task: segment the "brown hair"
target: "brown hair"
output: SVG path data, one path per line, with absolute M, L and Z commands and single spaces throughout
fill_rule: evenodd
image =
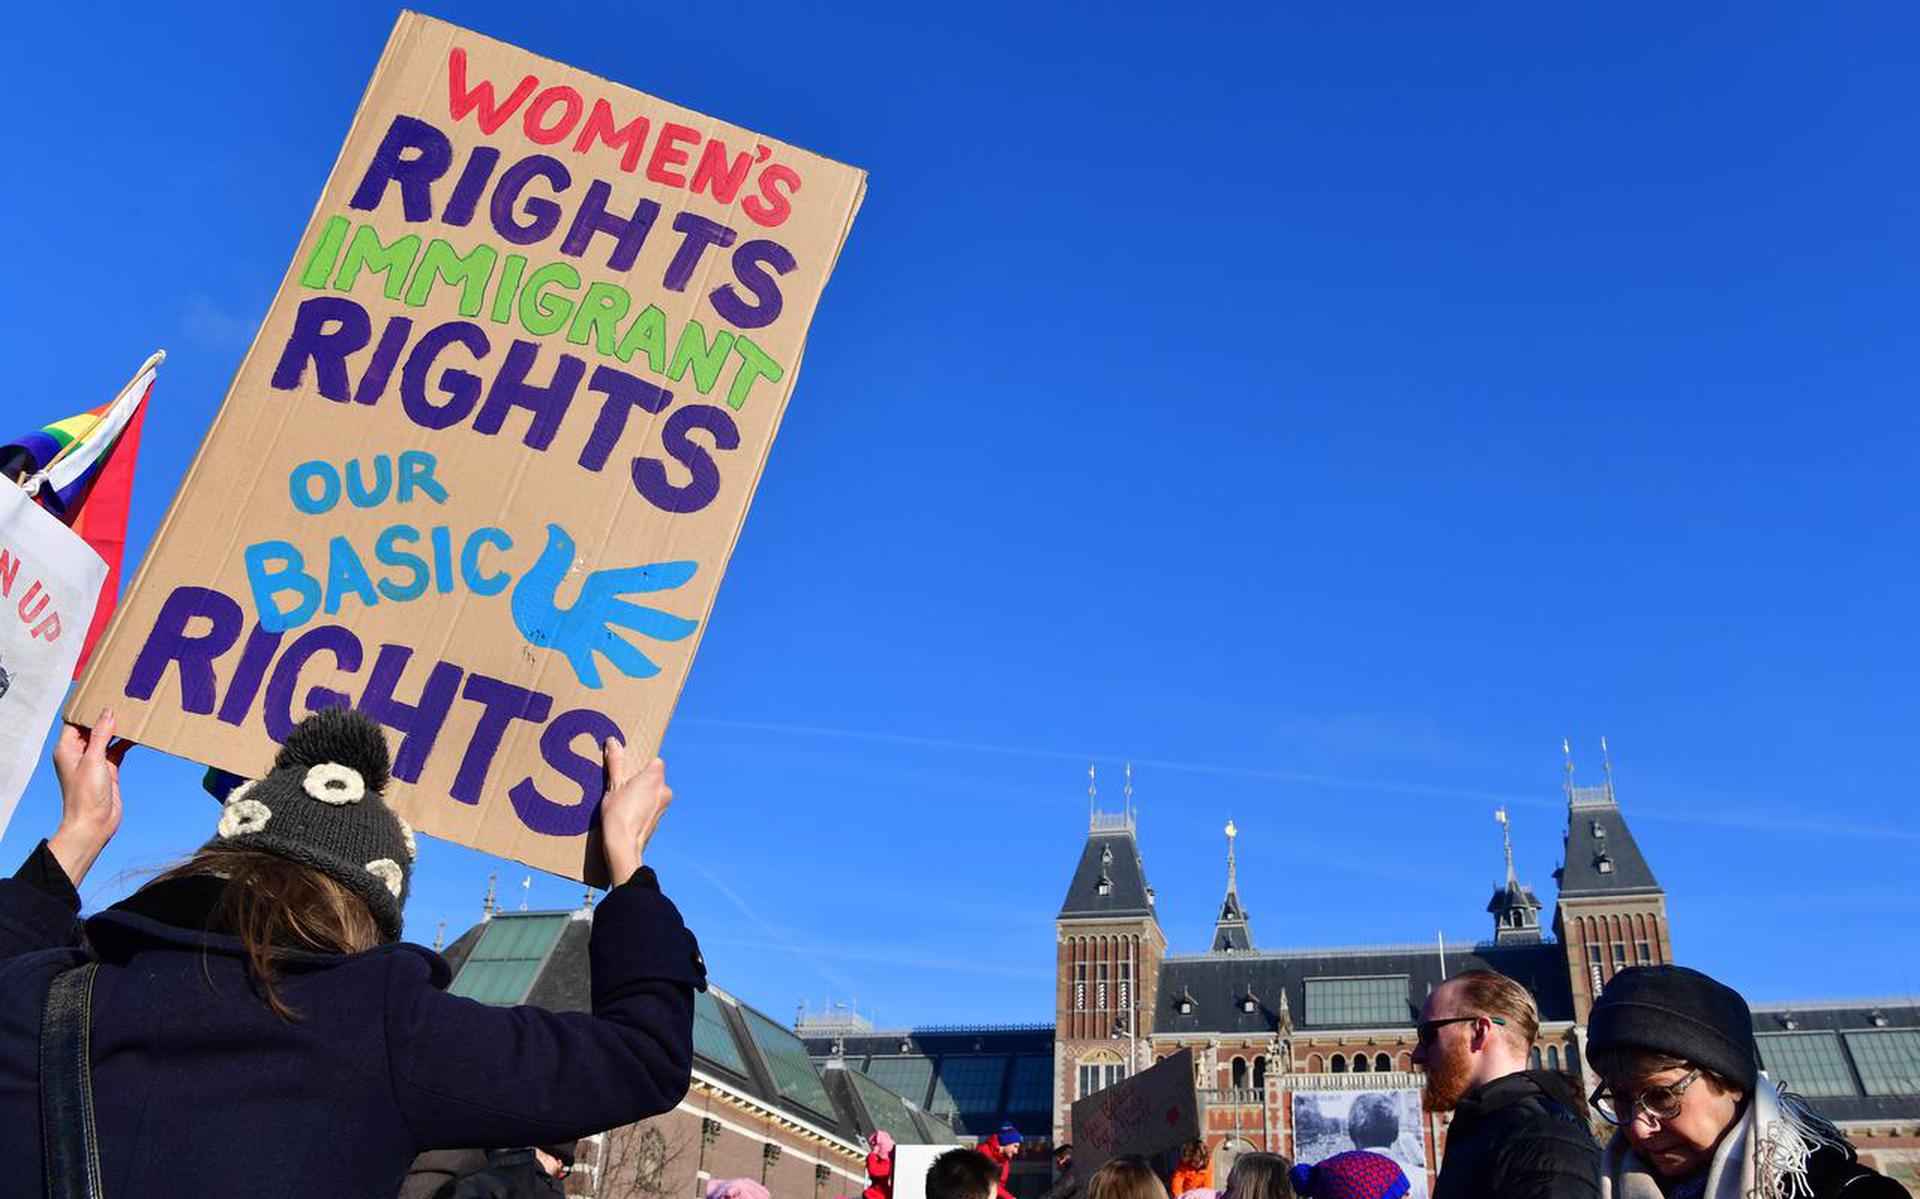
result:
M 1443 985 L 1455 988 L 1463 1006 L 1478 1014 L 1505 1019 L 1504 1028 L 1523 1050 L 1532 1048 L 1540 1029 L 1538 1011 L 1530 991 L 1508 976 L 1486 969 L 1473 969 L 1454 976 Z
M 1285 1156 L 1263 1152 L 1244 1152 L 1237 1158 L 1229 1174 L 1224 1194 L 1231 1199 L 1293 1199 L 1295 1193 L 1289 1175 L 1291 1164 Z
M 1165 1186 L 1144 1159 L 1136 1156 L 1121 1156 L 1113 1159 L 1101 1166 L 1088 1181 L 1085 1192 L 1085 1199 L 1169 1199 Z
M 226 879 L 216 913 L 244 945 L 247 969 L 265 1002 L 282 1020 L 298 1021 L 299 1013 L 280 996 L 275 985 L 278 973 L 274 959 L 278 951 L 292 949 L 344 954 L 361 952 L 381 944 L 379 928 L 367 903 L 326 874 L 288 858 L 249 848 L 204 847 L 184 862 L 161 873 L 153 882 L 208 876 Z
M 1188 1142 L 1181 1148 L 1181 1159 L 1183 1163 L 1198 1166 L 1205 1164 L 1209 1156 L 1208 1150 L 1205 1140 L 1196 1139 Z
M 1656 1074 L 1675 1069 L 1699 1069 L 1703 1077 L 1721 1093 L 1741 1093 L 1741 1088 L 1717 1072 L 1679 1056 L 1627 1046 L 1599 1050 L 1594 1053 L 1592 1065 L 1607 1089 L 1615 1093 L 1635 1091 L 1647 1079 Z

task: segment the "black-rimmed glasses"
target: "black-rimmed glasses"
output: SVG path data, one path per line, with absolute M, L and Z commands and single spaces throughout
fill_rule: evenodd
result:
M 1625 1104 L 1603 1085 L 1588 1097 L 1595 1110 L 1612 1125 L 1623 1125 L 1631 1123 L 1642 1109 L 1661 1121 L 1673 1119 L 1678 1115 L 1682 1106 L 1684 1092 L 1702 1075 L 1702 1070 L 1696 1067 L 1674 1083 L 1650 1087 Z
M 1422 1021 L 1416 1023 L 1416 1034 L 1417 1044 L 1422 1047 L 1430 1046 L 1436 1041 L 1441 1028 L 1453 1024 L 1477 1021 L 1483 1018 L 1489 1020 L 1492 1024 L 1504 1026 L 1508 1021 L 1501 1017 L 1474 1015 L 1460 1016 Z

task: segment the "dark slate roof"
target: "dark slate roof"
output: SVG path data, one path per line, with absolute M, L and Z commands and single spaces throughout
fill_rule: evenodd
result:
M 1275 953 L 1217 954 L 1169 957 L 1163 969 L 1152 1027 L 1156 1033 L 1255 1035 L 1272 1032 L 1278 1025 L 1280 997 L 1283 989 L 1296 1031 L 1359 1026 L 1322 1021 L 1307 1000 L 1304 981 L 1310 978 L 1353 978 L 1404 975 L 1408 978 L 1405 1011 L 1399 1018 L 1370 1025 L 1385 1028 L 1412 1028 L 1419 1005 L 1444 978 L 1471 968 L 1489 968 L 1512 977 L 1532 990 L 1545 1021 L 1572 1021 L 1574 1009 L 1564 952 L 1560 944 L 1447 946 L 1444 974 L 1436 946 L 1354 950 L 1306 950 Z M 1182 1014 L 1178 1005 L 1183 994 L 1193 999 L 1193 1011 Z M 1242 1001 L 1251 992 L 1256 1010 L 1245 1012 Z
M 973 1136 L 990 1135 L 1003 1122 L 1011 1122 L 1025 1134 L 1044 1138 L 1051 1129 L 1054 1031 L 1050 1025 L 1014 1028 L 949 1028 L 807 1036 L 806 1043 L 817 1064 L 830 1073 L 835 1062 L 863 1073 L 904 1095 L 923 1112 L 943 1117 L 959 1132 Z
M 1129 823 L 1122 829 L 1107 831 L 1099 826 L 1089 835 L 1059 915 L 1062 919 L 1092 917 L 1154 917 L 1153 903 L 1138 846 Z M 1103 878 L 1109 883 L 1106 893 L 1102 893 L 1101 882 Z
M 462 933 L 440 951 L 441 955 L 455 975 L 458 974 L 487 924 L 483 921 Z
M 591 933 L 591 921 L 581 920 L 569 923 L 555 945 L 546 966 L 540 973 L 529 992 L 525 1002 L 553 1011 L 590 1011 L 592 1007 L 588 961 L 588 944 Z
M 1656 892 L 1661 889 L 1625 821 L 1608 785 L 1601 787 L 1571 788 L 1564 863 L 1556 875 L 1561 899 Z
M 1230 889 L 1223 900 L 1221 911 L 1215 927 L 1211 949 L 1215 952 L 1227 951 L 1246 952 L 1253 948 L 1248 917 L 1241 904 L 1236 890 Z
M 1543 907 L 1532 890 L 1510 875 L 1508 882 L 1494 891 L 1486 910 L 1496 918 L 1495 941 L 1502 944 L 1536 942 L 1542 939 L 1537 913 Z M 1519 918 L 1517 925 L 1510 922 L 1510 916 L 1517 913 Z
M 1849 1000 L 1793 1004 L 1764 1004 L 1753 1008 L 1753 1025 L 1756 1035 L 1769 1038 L 1762 1042 L 1763 1059 L 1775 1037 L 1810 1035 L 1837 1047 L 1847 1070 L 1848 1095 L 1811 1095 L 1808 1102 L 1827 1117 L 1840 1122 L 1920 1119 L 1920 1048 L 1908 1037 L 1906 1084 L 1897 1094 L 1867 1094 L 1870 1063 L 1864 1066 L 1858 1046 L 1860 1036 L 1884 1032 L 1906 1033 L 1920 1039 L 1920 1000 L 1909 998 L 1878 1002 Z M 1778 1070 L 1769 1065 L 1769 1073 L 1796 1090 L 1809 1090 L 1804 1081 L 1793 1079 L 1791 1070 Z

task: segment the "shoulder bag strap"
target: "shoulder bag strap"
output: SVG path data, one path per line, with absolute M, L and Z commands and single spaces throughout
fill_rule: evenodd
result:
M 91 992 L 98 964 L 89 962 L 56 974 L 48 989 L 40 1039 L 40 1092 L 43 1140 L 43 1166 L 47 1199 L 101 1199 L 102 1192 L 90 1073 L 90 1026 Z

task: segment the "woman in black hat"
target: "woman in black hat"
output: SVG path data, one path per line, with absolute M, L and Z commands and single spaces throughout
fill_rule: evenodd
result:
M 187 861 L 80 925 L 78 885 L 119 824 L 122 807 L 110 712 L 87 733 L 69 725 L 54 752 L 64 819 L 16 876 L 0 884 L 0 1199 L 61 1195 L 322 1197 L 395 1195 L 409 1162 L 424 1149 L 526 1145 L 576 1138 L 674 1109 L 690 1086 L 695 990 L 705 979 L 696 941 L 640 856 L 672 797 L 660 761 L 632 771 L 617 740 L 604 746 L 608 785 L 596 812 L 612 888 L 591 914 L 591 1011 L 487 1005 L 446 991 L 451 971 L 437 953 L 400 940 L 415 848 L 413 832 L 384 799 L 392 764 L 381 727 L 364 714 L 330 707 L 294 728 L 265 774 L 228 795 L 213 838 Z
M 1602 1199 L 1830 1199 L 1900 1199 L 1907 1190 L 1857 1162 L 1853 1148 L 1833 1125 L 1796 1095 L 1784 1093 L 1761 1072 L 1749 1007 L 1737 992 L 1694 970 L 1674 965 L 1624 969 L 1609 982 L 1590 1013 L 1587 1058 L 1603 1081 L 1592 1097 L 1594 1108 L 1618 1128 L 1602 1157 Z

